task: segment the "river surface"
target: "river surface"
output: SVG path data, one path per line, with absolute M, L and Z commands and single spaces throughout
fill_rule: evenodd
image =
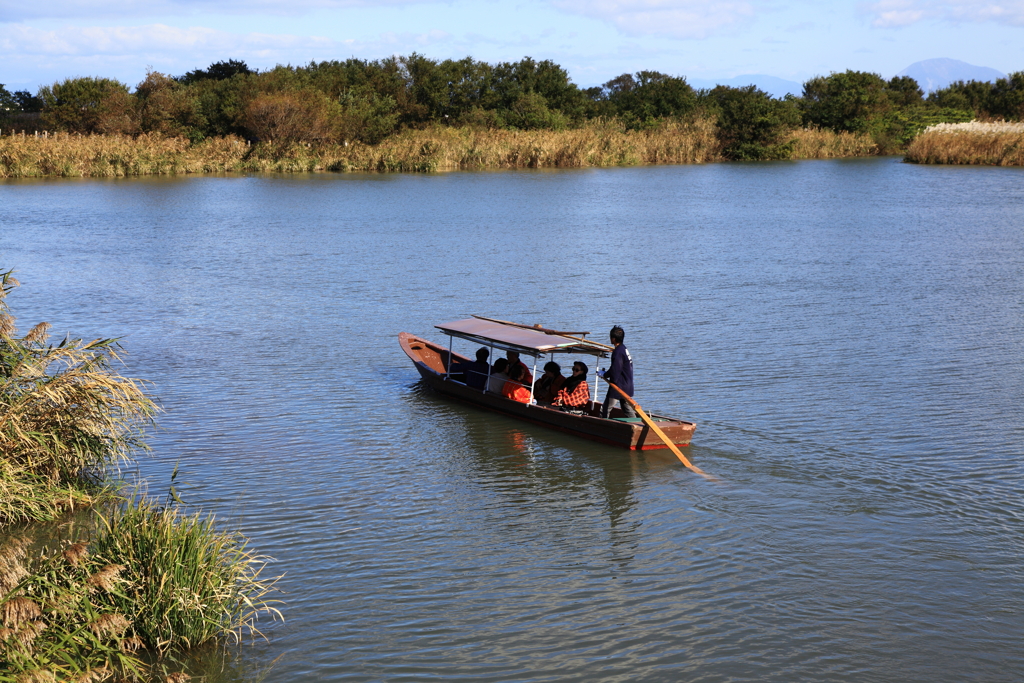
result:
M 1018 169 L 915 166 L 885 159 L 423 175 L 327 175 L 7 181 L 0 184 L 0 266 L 16 268 L 23 285 L 8 299 L 24 328 L 46 319 L 57 336 L 123 336 L 131 375 L 150 379 L 164 411 L 139 470 L 161 496 L 177 463 L 181 496 L 247 535 L 280 575 L 285 622 L 262 623 L 268 639 L 225 657 L 197 657 L 195 672 L 217 681 L 505 681 L 1021 681 L 1024 669 L 1024 172 Z M 395 339 L 401 330 L 444 341 L 432 325 L 472 314 L 593 332 L 602 341 L 613 323 L 625 327 L 641 405 L 699 424 L 687 455 L 718 482 L 695 476 L 665 452 L 631 453 L 445 401 L 425 388 Z

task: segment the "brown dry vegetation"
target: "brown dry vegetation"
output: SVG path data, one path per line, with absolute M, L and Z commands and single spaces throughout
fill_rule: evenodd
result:
M 792 133 L 794 144 L 791 160 L 872 156 L 879 153 L 878 146 L 869 134 L 865 133 L 835 132 L 829 129 L 812 127 L 797 130 Z
M 907 151 L 906 160 L 917 163 L 1012 166 L 1024 166 L 1024 124 L 986 123 L 973 122 L 968 124 L 937 126 L 930 128 L 912 142 Z
M 595 121 L 577 129 L 531 131 L 439 126 L 401 132 L 374 146 L 362 143 L 313 145 L 300 143 L 250 145 L 238 137 L 213 138 L 194 144 L 183 138 L 154 134 L 137 136 L 53 134 L 47 137 L 0 136 L 0 177 L 96 177 L 187 174 L 219 172 L 294 172 L 341 171 L 421 172 L 493 168 L 567 168 L 704 163 L 724 160 L 713 119 L 701 118 L 689 123 L 667 122 L 651 130 L 627 130 L 619 122 Z M 792 159 L 828 158 L 877 154 L 870 136 L 807 128 L 792 133 L 795 144 Z

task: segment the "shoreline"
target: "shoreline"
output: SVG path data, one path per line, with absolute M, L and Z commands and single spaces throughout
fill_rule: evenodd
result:
M 269 172 L 284 173 L 334 172 L 424 173 L 466 170 L 500 170 L 534 168 L 595 168 L 716 163 L 730 161 L 723 154 L 712 121 L 700 120 L 690 123 L 673 123 L 649 131 L 630 131 L 608 124 L 561 131 L 518 131 L 445 127 L 408 130 L 373 145 L 358 142 L 317 146 L 306 143 L 250 143 L 236 136 L 208 139 L 194 144 L 184 138 L 155 135 L 79 135 L 66 133 L 0 136 L 0 178 L 113 177 Z M 878 147 L 869 136 L 818 129 L 796 129 L 785 136 L 791 154 L 779 160 L 796 160 L 897 156 L 915 164 L 1024 166 L 1024 131 L 993 129 L 996 124 L 973 124 L 962 128 L 929 129 L 913 140 L 906 150 L 893 154 Z
M 613 124 L 591 125 L 580 129 L 524 131 L 439 127 L 405 131 L 374 145 L 351 143 L 315 146 L 307 143 L 250 143 L 235 136 L 215 138 L 197 142 L 157 135 L 79 135 L 63 133 L 42 136 L 20 135 L 0 137 L 0 178 L 60 177 L 114 177 L 156 175 L 183 175 L 234 172 L 415 172 L 531 168 L 589 168 L 673 164 L 695 164 L 725 161 L 713 122 L 705 119 L 687 123 L 672 123 L 647 131 L 630 131 Z M 878 156 L 878 148 L 869 136 L 815 129 L 796 129 L 786 136 L 791 160 Z

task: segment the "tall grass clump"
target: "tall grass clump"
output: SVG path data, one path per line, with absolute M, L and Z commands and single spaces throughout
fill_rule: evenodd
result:
M 407 129 L 373 144 L 357 141 L 343 143 L 265 142 L 252 145 L 237 137 L 208 138 L 196 143 L 160 135 L 78 135 L 61 133 L 45 136 L 0 136 L 0 177 L 101 177 L 229 172 L 314 172 L 318 171 L 417 172 L 489 168 L 569 168 L 628 165 L 702 163 L 721 159 L 714 120 L 700 118 L 687 122 L 668 120 L 641 130 L 633 130 L 616 120 L 594 120 L 578 128 L 522 130 L 432 125 L 421 129 Z
M 254 625 L 259 614 L 280 615 L 266 598 L 274 582 L 259 578 L 265 561 L 251 552 L 242 536 L 216 530 L 212 516 L 189 515 L 174 507 L 163 507 L 138 497 L 99 513 L 95 538 L 30 558 L 26 538 L 9 538 L 0 547 L 0 683 L 34 681 L 146 680 L 180 667 L 178 655 L 188 648 L 226 638 L 238 641 L 245 633 L 258 633 Z M 176 680 L 187 680 L 179 671 Z
M 185 512 L 178 506 L 164 507 L 144 498 L 137 498 L 99 514 L 99 534 L 89 545 L 89 551 L 102 562 L 123 567 L 119 574 L 127 584 L 123 592 L 110 594 L 114 607 L 131 619 L 135 634 L 153 651 L 161 655 L 194 647 L 222 638 L 238 641 L 248 632 L 257 633 L 255 623 L 259 613 L 279 614 L 266 598 L 275 581 L 259 577 L 266 561 L 248 548 L 246 539 L 238 534 L 218 530 L 213 516 Z
M 142 448 L 144 432 L 156 409 L 138 380 L 122 376 L 112 368 L 122 352 L 114 339 L 83 340 L 66 338 L 56 345 L 47 343 L 49 325 L 42 322 L 20 337 L 7 304 L 6 297 L 17 284 L 10 271 L 0 272 L 0 527 L 21 521 L 51 519 L 69 509 L 92 502 L 106 476 Z
M 838 158 L 870 156 L 880 153 L 878 146 L 869 134 L 844 131 L 837 132 L 830 129 L 811 126 L 793 131 L 790 135 L 793 144 L 790 158 L 794 160 Z
M 140 495 L 122 496 L 111 476 L 145 447 L 144 432 L 156 409 L 140 381 L 122 376 L 112 368 L 121 354 L 115 340 L 64 340 L 55 345 L 47 343 L 47 324 L 41 323 L 20 337 L 5 299 L 17 284 L 10 271 L 0 272 L 0 683 L 57 681 L 146 680 L 176 664 L 178 653 L 210 641 L 239 640 L 244 633 L 257 633 L 254 623 L 260 614 L 280 615 L 266 598 L 274 583 L 259 577 L 265 561 L 248 549 L 246 539 L 237 533 L 219 531 L 212 516 L 188 513 L 177 505 L 159 505 Z M 53 519 L 66 510 L 99 503 L 89 536 L 56 549 L 29 554 L 29 541 L 10 532 L 15 523 Z M 188 680 L 184 673 L 174 672 L 173 681 Z
M 109 177 L 220 172 L 238 170 L 240 163 L 250 151 L 245 141 L 234 136 L 205 140 L 194 144 L 184 137 L 167 137 L 157 133 L 135 136 L 118 134 L 98 135 L 83 135 L 58 132 L 44 136 L 26 135 L 0 135 L 0 177 Z
M 1015 166 L 1024 166 L 1024 122 L 980 122 L 974 121 L 969 123 L 941 124 L 930 127 L 910 144 L 905 157 L 907 161 L 918 163 Z
M 103 681 L 115 677 L 122 680 L 140 679 L 146 668 L 136 654 L 142 645 L 133 633 L 130 620 L 110 603 L 110 593 L 121 590 L 123 582 L 118 576 L 121 566 L 101 565 L 87 557 L 87 552 L 80 546 L 72 546 L 63 552 L 37 558 L 27 556 L 28 538 L 16 537 L 0 541 L 0 683 L 74 681 Z
M 703 163 L 721 159 L 713 120 L 698 119 L 691 122 L 666 121 L 658 126 L 643 130 L 629 130 L 619 121 L 594 121 L 575 129 L 555 130 L 520 130 L 435 126 L 421 130 L 408 130 L 391 137 L 376 145 L 356 144 L 327 151 L 324 159 L 328 170 L 395 171 L 436 171 L 493 168 L 570 168 L 665 164 Z

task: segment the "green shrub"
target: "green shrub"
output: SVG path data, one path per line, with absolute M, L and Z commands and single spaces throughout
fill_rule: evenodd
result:
M 1024 72 L 1016 72 L 994 82 L 970 81 L 957 81 L 942 89 L 935 91 L 929 95 L 928 102 L 942 108 L 969 111 L 978 119 L 1000 119 L 1011 121 L 1024 119 Z
M 801 117 L 794 100 L 777 100 L 752 85 L 740 88 L 718 86 L 701 96 L 709 111 L 717 116 L 718 136 L 724 156 L 729 159 L 748 160 L 788 159 L 792 156 L 794 144 L 789 134 L 800 125 Z
M 248 67 L 246 63 L 242 60 L 229 59 L 211 64 L 207 69 L 197 69 L 189 72 L 175 80 L 177 80 L 187 85 L 209 80 L 214 81 L 228 80 L 237 75 L 248 75 L 257 73 Z
M 340 123 L 338 129 L 338 137 L 343 140 L 356 140 L 370 144 L 377 144 L 396 131 L 400 115 L 396 101 L 389 95 L 382 96 L 372 91 L 367 92 L 345 91 L 340 98 Z
M 882 153 L 895 153 L 904 151 L 909 144 L 928 127 L 940 123 L 958 123 L 971 121 L 974 117 L 972 112 L 955 109 L 944 109 L 933 106 L 919 105 L 918 106 L 892 110 L 883 117 L 874 137 Z
M 39 96 L 43 104 L 43 122 L 53 129 L 83 134 L 96 133 L 104 134 L 133 133 L 139 131 L 134 115 L 134 103 L 126 85 L 113 79 L 86 77 L 67 79 L 39 89 Z
M 194 140 L 203 139 L 206 122 L 200 111 L 199 103 L 194 93 L 185 86 L 169 76 L 156 72 L 148 72 L 145 80 L 138 84 L 135 91 L 136 111 L 141 131 L 148 133 L 157 133 L 168 136 L 183 136 Z
M 872 132 L 881 118 L 892 106 L 886 83 L 878 74 L 848 70 L 842 73 L 833 73 L 826 77 L 815 77 L 804 83 L 802 103 L 804 124 L 829 128 L 835 131 L 862 132 Z
M 657 127 L 659 119 L 684 119 L 694 114 L 697 106 L 697 94 L 683 77 L 675 77 L 652 71 L 641 71 L 634 74 L 624 74 L 605 83 L 603 87 L 608 101 L 612 106 L 616 115 L 625 123 L 628 129 L 640 130 Z

